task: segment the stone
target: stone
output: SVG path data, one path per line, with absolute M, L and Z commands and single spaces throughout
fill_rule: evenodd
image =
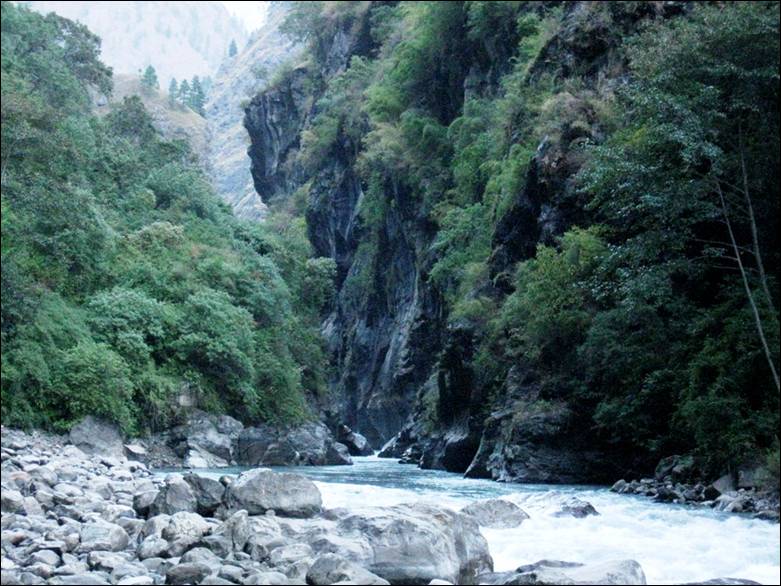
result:
M 344 544 L 352 548 L 349 558 L 367 570 L 393 583 L 427 583 L 433 579 L 443 579 L 456 583 L 473 583 L 476 575 L 491 571 L 494 565 L 486 542 L 473 518 L 442 507 L 417 503 L 390 507 L 375 507 L 346 512 L 338 521 L 333 533 L 344 539 Z
M 461 513 L 471 516 L 477 521 L 478 525 L 491 528 L 511 528 L 519 526 L 525 520 L 529 518 L 528 514 L 519 507 L 513 503 L 502 499 L 487 499 L 472 503 L 461 509 Z
M 328 447 L 326 455 L 326 462 L 330 465 L 352 465 L 353 462 L 348 449 L 343 443 L 335 442 Z
M 40 563 L 55 567 L 60 565 L 61 559 L 59 555 L 56 552 L 49 549 L 43 549 L 45 550 L 40 550 L 31 554 L 29 558 L 32 563 Z
M 246 428 L 240 432 L 237 439 L 236 460 L 240 465 L 251 466 L 328 465 L 343 465 L 352 463 L 348 453 L 336 446 L 332 435 L 326 426 L 319 422 L 309 422 L 295 427 L 276 428 L 266 425 Z
M 232 510 L 245 510 L 250 514 L 262 514 L 269 510 L 273 510 L 280 515 L 294 517 L 310 517 L 320 512 L 322 508 L 322 498 L 318 489 L 312 481 L 300 475 L 288 473 L 276 473 L 266 469 L 256 469 L 241 473 L 225 491 L 225 503 Z
M 124 444 L 124 449 L 126 457 L 133 460 L 144 462 L 147 457 L 147 450 L 142 445 L 135 443 Z
M 160 537 L 154 535 L 150 535 L 141 541 L 138 546 L 136 551 L 137 557 L 141 560 L 158 557 L 167 557 L 168 551 L 170 545 L 168 541 Z
M 160 489 L 158 494 L 150 507 L 149 513 L 153 515 L 165 514 L 172 515 L 178 512 L 195 512 L 197 508 L 197 499 L 190 485 L 185 481 L 181 475 L 175 474 L 171 474 L 166 477 L 163 485 Z
M 125 530 L 118 525 L 101 520 L 97 520 L 84 524 L 80 533 L 80 544 L 78 547 L 78 552 L 87 553 L 98 550 L 113 551 L 120 551 L 126 548 L 129 542 L 129 537 Z
M 196 543 L 211 530 L 211 525 L 196 513 L 192 512 L 181 511 L 172 515 L 168 525 L 162 530 L 162 538 L 166 540 L 170 543 L 169 552 L 171 556 L 181 555 L 188 548 Z
M 348 581 L 355 584 L 376 585 L 389 585 L 388 581 L 370 572 L 350 561 L 336 554 L 326 554 L 318 557 L 308 570 L 306 576 L 307 584 L 318 585 L 328 585 Z
M 736 490 L 734 480 L 731 474 L 725 474 L 710 485 L 721 494 L 732 492 Z
M 91 416 L 86 416 L 70 430 L 69 438 L 71 443 L 86 454 L 93 454 L 109 456 L 124 458 L 124 444 L 121 432 L 115 424 L 104 421 Z
M 591 504 L 576 497 L 571 497 L 562 504 L 559 510 L 554 513 L 554 516 L 560 517 L 571 516 L 577 518 L 583 518 L 592 515 L 599 515 L 598 511 Z
M 350 454 L 354 456 L 367 456 L 372 454 L 373 450 L 366 437 L 359 433 L 354 431 L 345 425 L 340 425 L 337 431 L 337 437 L 338 441 L 346 446 Z
M 514 584 L 537 585 L 646 585 L 645 574 L 639 564 L 633 560 L 624 560 L 595 564 L 587 564 L 549 560 L 544 560 L 539 562 L 520 567 L 514 572 L 489 573 L 478 576 L 476 583 L 490 585 L 507 585 Z
M 174 585 L 181 584 L 198 584 L 207 576 L 212 573 L 212 568 L 208 565 L 201 563 L 193 562 L 195 563 L 180 563 L 170 568 L 166 572 L 166 584 L 170 584 Z
M 156 489 L 146 490 L 133 494 L 133 508 L 140 517 L 147 517 L 150 513 L 153 507 L 155 501 L 159 493 L 160 492 Z
M 16 513 L 23 512 L 24 506 L 24 497 L 18 490 L 14 490 L 3 488 L 0 494 L 0 507 L 3 513 Z
M 209 478 L 190 473 L 185 475 L 184 479 L 190 486 L 195 497 L 196 503 L 196 511 L 203 516 L 212 516 L 218 507 L 222 504 L 225 488 L 219 481 Z

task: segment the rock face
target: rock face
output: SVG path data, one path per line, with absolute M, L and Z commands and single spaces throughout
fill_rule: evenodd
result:
M 124 457 L 124 444 L 121 432 L 116 425 L 97 419 L 91 416 L 87 416 L 71 429 L 69 437 L 71 443 L 85 453 L 120 457 Z
M 245 510 L 252 514 L 262 514 L 270 510 L 283 516 L 302 517 L 310 517 L 321 511 L 322 500 L 319 490 L 311 481 L 300 475 L 283 473 L 279 474 L 266 469 L 255 469 L 242 474 L 226 488 L 225 500 L 228 507 L 235 510 Z
M 331 257 L 337 265 L 336 295 L 322 324 L 334 372 L 330 382 L 334 403 L 325 407 L 330 423 L 341 423 L 362 433 L 375 448 L 397 437 L 381 454 L 419 465 L 504 481 L 565 483 L 612 482 L 622 474 L 650 465 L 604 441 L 566 396 L 556 396 L 557 390 L 539 387 L 540 374 L 529 365 L 509 367 L 488 384 L 477 371 L 475 331 L 448 315 L 449 306 L 430 274 L 441 253 L 435 243 L 439 226 L 421 203 L 419 190 L 394 177 L 371 185 L 389 205 L 368 222 L 359 203 L 368 200 L 367 183 L 358 163 L 366 141 L 338 129 L 325 157 L 305 165 L 298 160 L 303 136 L 308 136 L 324 87 L 356 57 L 371 58 L 378 48 L 368 31 L 380 3 L 373 3 L 342 21 L 337 19 L 319 44 L 316 65 L 295 66 L 273 85 L 256 95 L 246 108 L 245 125 L 251 141 L 249 152 L 255 189 L 269 206 L 305 199 L 309 240 L 318 255 Z M 488 274 L 473 291 L 475 297 L 502 300 L 511 290 L 515 264 L 533 257 L 539 244 L 554 244 L 560 235 L 587 215 L 575 192 L 575 177 L 582 164 L 582 144 L 603 139 L 604 131 L 591 102 L 564 92 L 555 96 L 561 103 L 560 130 L 543 138 L 529 159 L 523 186 L 514 191 L 490 239 Z M 569 3 L 562 8 L 561 29 L 548 40 L 530 70 L 534 75 L 573 76 L 596 96 L 610 92 L 626 72 L 617 64 L 615 49 L 648 18 L 663 15 L 664 6 L 645 4 L 621 12 L 620 29 L 589 34 L 595 17 L 588 3 Z M 496 96 L 500 78 L 512 68 L 512 47 L 490 48 L 490 58 L 480 60 L 466 50 L 442 84 L 436 86 L 437 101 L 425 112 L 446 127 L 461 113 L 466 96 Z M 360 452 L 346 442 L 353 456 Z
M 460 513 L 471 516 L 480 526 L 494 528 L 511 528 L 519 526 L 525 520 L 529 518 L 529 515 L 516 505 L 511 502 L 499 499 L 489 499 L 487 500 L 477 501 L 463 508 Z
M 268 426 L 261 426 L 246 428 L 237 437 L 236 461 L 241 465 L 248 466 L 320 465 L 333 465 L 352 464 L 347 447 L 335 441 L 327 427 L 320 422 L 310 422 L 294 428 L 276 428 Z
M 234 56 L 227 57 L 216 73 L 206 109 L 210 137 L 209 146 L 209 159 L 212 178 L 217 194 L 231 206 L 238 217 L 250 220 L 262 221 L 267 212 L 267 207 L 254 188 L 247 151 L 250 141 L 242 125 L 243 103 L 266 86 L 276 70 L 284 63 L 295 63 L 300 56 L 302 47 L 279 32 L 279 26 L 289 10 L 285 2 L 271 2 L 264 25 L 252 34 L 245 46 Z

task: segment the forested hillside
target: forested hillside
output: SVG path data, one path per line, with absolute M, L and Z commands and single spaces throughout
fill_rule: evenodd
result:
M 171 427 L 187 405 L 233 414 L 245 421 L 289 421 L 307 417 L 306 392 L 315 397 L 324 391 L 323 354 L 317 330 L 319 309 L 329 291 L 333 261 L 312 258 L 302 221 L 280 222 L 272 216 L 265 225 L 238 222 L 214 194 L 186 143 L 161 139 L 139 97 L 127 97 L 104 116 L 94 116 L 90 94 L 111 92 L 112 72 L 98 60 L 100 40 L 81 25 L 52 14 L 45 17 L 10 2 L 2 2 L 2 420 L 5 425 L 64 429 L 88 413 L 117 422 L 128 433 Z
M 384 453 L 434 467 L 505 480 L 570 482 L 611 479 L 628 471 L 645 472 L 663 455 L 691 452 L 708 475 L 750 461 L 778 461 L 779 345 L 778 305 L 779 3 L 578 2 L 295 2 L 285 29 L 309 46 L 308 61 L 284 74 L 246 109 L 255 187 L 268 204 L 306 217 L 310 239 L 318 253 L 336 259 L 338 291 L 323 326 L 334 366 L 331 382 L 342 418 L 378 443 L 402 430 Z

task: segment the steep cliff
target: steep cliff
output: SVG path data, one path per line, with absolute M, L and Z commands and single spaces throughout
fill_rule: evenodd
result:
M 293 64 L 299 58 L 304 46 L 292 42 L 278 31 L 287 13 L 286 2 L 271 2 L 264 25 L 252 34 L 243 48 L 235 55 L 226 57 L 215 75 L 206 107 L 206 117 L 209 124 L 209 155 L 212 181 L 219 196 L 231 205 L 238 217 L 254 220 L 262 220 L 268 209 L 254 188 L 249 168 L 250 164 L 247 154 L 249 139 L 242 123 L 243 114 L 242 109 L 250 99 L 265 87 L 276 70 L 285 64 Z
M 687 445 L 667 424 L 683 399 L 631 389 L 632 381 L 621 381 L 626 397 L 616 399 L 598 385 L 609 365 L 588 364 L 599 353 L 600 319 L 615 319 L 621 305 L 598 291 L 599 273 L 587 273 L 593 258 L 607 259 L 609 246 L 630 244 L 638 232 L 623 215 L 608 216 L 584 185 L 584 165 L 593 159 L 591 147 L 605 143 L 621 125 L 615 110 L 633 79 L 624 43 L 652 24 L 664 31 L 691 9 L 684 3 L 370 3 L 338 3 L 316 10 L 298 2 L 286 27 L 309 45 L 307 58 L 254 98 L 245 111 L 255 189 L 267 204 L 306 216 L 310 241 L 319 255 L 335 259 L 337 293 L 322 323 L 330 354 L 332 402 L 322 414 L 331 424 L 344 423 L 368 437 L 376 447 L 387 441 L 382 454 L 421 465 L 506 481 L 547 482 L 605 482 L 629 471 L 646 470 L 662 450 Z M 672 377 L 662 363 L 640 368 L 646 387 Z M 681 276 L 672 272 L 666 277 L 679 296 L 701 303 L 693 289 L 680 288 Z M 528 324 L 549 309 L 552 315 L 540 340 Z M 621 416 L 632 422 L 653 421 L 633 436 L 623 435 Z M 661 329 L 660 340 L 674 331 L 651 320 L 639 327 Z M 614 336 L 631 336 L 631 325 L 610 325 Z M 669 305 L 652 310 L 655 320 L 668 320 Z M 561 273 L 545 272 L 542 262 L 563 263 Z M 543 298 L 557 293 L 558 279 L 566 301 Z M 523 309 L 533 293 L 540 306 Z M 632 307 L 629 322 L 643 314 Z M 541 292 L 528 291 L 541 278 Z M 606 286 L 621 288 L 620 276 Z M 689 361 L 701 350 L 687 348 Z

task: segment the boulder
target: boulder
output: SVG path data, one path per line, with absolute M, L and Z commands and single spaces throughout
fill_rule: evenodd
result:
M 327 427 L 319 422 L 309 422 L 299 426 L 290 428 L 277 428 L 266 425 L 246 428 L 238 434 L 236 454 L 236 460 L 240 465 L 249 466 L 333 465 L 351 464 L 352 462 L 342 448 L 338 447 Z
M 200 411 L 194 411 L 186 423 L 171 430 L 171 442 L 184 461 L 184 466 L 191 468 L 207 468 L 224 467 L 230 465 L 233 460 L 233 446 L 238 434 L 243 427 L 241 423 L 226 415 L 216 416 Z
M 227 507 L 233 510 L 245 510 L 251 515 L 264 513 L 270 509 L 280 515 L 294 517 L 310 517 L 320 512 L 323 503 L 320 492 L 312 481 L 300 475 L 289 473 L 276 473 L 266 469 L 255 469 L 242 473 L 225 491 L 225 502 Z
M 337 438 L 339 442 L 345 445 L 348 449 L 350 454 L 354 456 L 367 456 L 373 454 L 373 450 L 367 439 L 359 433 L 352 430 L 347 425 L 340 425 L 337 431 Z
M 723 494 L 735 491 L 736 489 L 734 480 L 731 474 L 725 474 L 710 485 L 721 494 Z
M 129 443 L 124 445 L 124 450 L 125 454 L 128 459 L 138 461 L 145 462 L 147 458 L 147 451 L 145 447 L 140 444 L 134 443 Z
M 330 465 L 352 465 L 353 463 L 348 447 L 341 443 L 337 442 L 333 442 L 329 447 L 326 456 L 326 462 Z
M 354 584 L 377 585 L 389 585 L 388 581 L 370 572 L 350 561 L 336 554 L 325 554 L 317 558 L 306 574 L 306 580 L 308 584 L 316 585 L 328 585 L 348 581 Z
M 524 521 L 530 517 L 519 507 L 513 503 L 502 499 L 487 499 L 472 503 L 463 508 L 460 512 L 474 518 L 478 525 L 491 528 L 511 528 L 519 526 Z
M 690 480 L 694 470 L 694 460 L 692 456 L 673 455 L 660 460 L 655 470 L 655 478 L 658 482 L 668 477 L 674 482 L 682 482 Z
M 346 512 L 337 523 L 333 533 L 355 544 L 364 543 L 365 547 L 355 547 L 351 552 L 351 559 L 359 565 L 394 584 L 426 584 L 434 579 L 443 579 L 456 583 L 474 583 L 475 576 L 492 570 L 493 564 L 486 542 L 473 518 L 442 507 L 417 503 L 413 504 L 371 508 Z
M 514 572 L 490 573 L 479 575 L 476 584 L 497 585 L 519 584 L 536 585 L 646 585 L 645 574 L 639 564 L 633 560 L 625 560 L 594 564 L 587 564 L 549 560 L 544 560 L 536 563 L 520 567 Z
M 599 512 L 588 502 L 576 497 L 572 497 L 563 502 L 560 507 L 559 510 L 554 513 L 554 516 L 561 517 L 571 516 L 577 518 L 583 518 L 592 515 L 599 515 Z
M 203 516 L 212 516 L 222 502 L 225 490 L 225 488 L 219 481 L 206 477 L 193 474 L 186 474 L 183 480 L 189 484 L 196 499 L 196 511 Z
M 198 584 L 212 572 L 211 567 L 206 564 L 195 562 L 190 563 L 180 563 L 170 568 L 166 571 L 166 584 Z
M 84 553 L 88 553 L 92 551 L 120 551 L 126 548 L 129 542 L 129 537 L 126 531 L 118 525 L 101 520 L 94 520 L 94 521 L 84 524 L 80 532 L 80 544 L 77 551 Z
M 168 525 L 162 531 L 162 537 L 172 545 L 169 549 L 170 554 L 174 556 L 179 555 L 196 543 L 211 530 L 211 525 L 196 513 L 183 511 L 171 515 Z
M 181 475 L 177 474 L 171 474 L 166 477 L 164 483 L 152 504 L 149 511 L 151 515 L 165 514 L 170 515 L 182 511 L 194 512 L 197 508 L 198 503 L 190 484 L 185 481 Z
M 122 435 L 119 429 L 115 424 L 104 421 L 91 416 L 86 416 L 70 430 L 69 439 L 72 444 L 87 454 L 96 454 L 120 458 L 124 458 L 125 450 Z

